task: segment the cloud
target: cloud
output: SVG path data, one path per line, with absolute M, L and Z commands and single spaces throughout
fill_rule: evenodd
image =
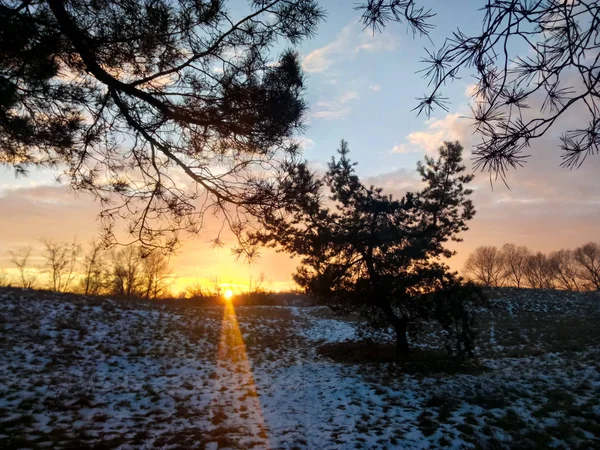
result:
M 364 29 L 360 35 L 359 42 L 354 49 L 354 53 L 358 53 L 362 51 L 370 52 L 393 51 L 397 48 L 398 44 L 393 35 L 384 33 L 377 33 L 373 34 Z
M 467 85 L 466 89 L 465 87 L 464 96 L 468 99 L 470 100 L 477 95 L 477 85 L 474 83 Z M 475 100 L 481 99 L 481 97 L 479 97 Z
M 366 30 L 361 29 L 360 24 L 356 21 L 344 27 L 336 37 L 334 41 L 324 46 L 314 50 L 306 55 L 302 63 L 303 68 L 306 72 L 313 73 L 318 73 L 325 72 L 334 64 L 354 57 L 361 52 L 368 52 L 391 51 L 397 48 L 397 41 L 391 33 L 379 33 L 373 34 Z
M 311 139 L 304 136 L 299 136 L 295 138 L 295 139 L 304 150 L 309 149 L 314 147 L 315 143 L 315 141 Z
M 381 86 L 377 84 L 372 84 L 368 86 L 368 89 L 372 91 L 379 91 L 381 90 Z
M 428 154 L 435 154 L 444 141 L 460 141 L 464 144 L 468 139 L 469 132 L 468 127 L 468 121 L 464 119 L 458 114 L 448 114 L 442 119 L 426 121 L 427 129 L 422 131 L 413 132 L 408 135 L 406 139 L 413 148 L 419 149 L 424 151 Z
M 406 154 L 409 153 L 418 152 L 419 150 L 418 148 L 414 147 L 407 146 L 406 144 L 398 144 L 400 145 L 395 145 L 392 149 L 392 153 Z
M 81 242 L 96 237 L 98 230 L 96 220 L 97 214 L 101 211 L 99 206 L 88 194 L 76 195 L 69 191 L 69 187 L 58 185 L 50 186 L 42 185 L 21 187 L 2 191 L 0 198 L 0 247 L 3 251 L 0 255 L 0 267 L 7 267 L 8 253 L 4 250 L 9 250 L 25 245 L 31 245 L 36 248 L 41 246 L 39 239 L 45 237 L 60 240 L 71 240 L 76 236 Z
M 321 100 L 316 103 L 314 107 L 314 110 L 311 114 L 312 117 L 328 120 L 334 120 L 345 116 L 350 113 L 351 109 L 350 105 L 348 103 L 359 98 L 359 94 L 355 91 L 349 91 L 329 100 Z
M 383 189 L 386 194 L 391 194 L 397 198 L 401 197 L 410 191 L 417 191 L 421 189 L 423 185 L 423 183 L 415 169 L 401 168 L 396 170 L 378 175 L 368 177 L 364 179 L 364 184 L 369 185 L 374 185 Z
M 311 73 L 316 73 L 323 72 L 329 68 L 335 61 L 333 56 L 337 53 L 341 52 L 341 43 L 334 41 L 333 43 L 315 50 L 308 54 L 304 59 L 302 63 L 302 66 L 305 71 Z
M 501 245 L 508 242 L 527 246 L 532 249 L 548 252 L 562 248 L 575 247 L 589 241 L 598 241 L 597 225 L 600 221 L 600 169 L 600 158 L 590 157 L 577 171 L 560 168 L 560 154 L 558 135 L 566 127 L 585 120 L 585 111 L 573 111 L 573 114 L 558 123 L 553 132 L 533 141 L 527 153 L 531 155 L 523 167 L 508 171 L 506 181 L 510 189 L 488 172 L 477 172 L 471 186 L 474 190 L 472 198 L 478 212 L 470 224 L 470 230 L 463 234 L 464 242 L 454 245 L 459 253 L 450 263 L 453 268 L 460 269 L 469 252 L 479 245 Z M 432 156 L 444 142 L 458 140 L 465 148 L 464 160 L 470 171 L 472 166 L 471 151 L 478 137 L 472 134 L 471 122 L 454 112 L 439 119 L 426 121 L 423 129 L 410 133 L 406 138 L 407 142 L 394 147 L 394 152 L 403 153 L 419 150 Z M 375 185 L 380 181 L 390 193 L 400 194 L 404 191 L 390 183 L 391 173 L 373 179 Z M 405 177 L 406 173 L 398 173 L 399 177 Z

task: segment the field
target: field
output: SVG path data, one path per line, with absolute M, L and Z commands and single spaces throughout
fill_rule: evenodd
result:
M 480 339 L 474 360 L 459 364 L 444 358 L 440 350 L 443 342 L 434 329 L 428 330 L 406 363 L 386 362 L 388 347 L 357 344 L 353 321 L 335 319 L 322 307 L 203 306 L 174 306 L 5 289 L 0 292 L 0 449 L 33 448 L 141 448 L 272 449 L 469 448 L 497 449 L 512 448 L 600 448 L 600 296 L 596 294 L 566 294 L 554 291 L 500 290 L 493 293 L 489 308 L 481 311 L 478 321 Z

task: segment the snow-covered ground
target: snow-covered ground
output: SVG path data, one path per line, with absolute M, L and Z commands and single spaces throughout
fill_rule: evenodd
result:
M 0 293 L 0 448 L 275 448 L 279 449 L 462 448 L 600 448 L 600 330 L 600 299 L 591 297 L 562 300 L 553 297 L 525 298 L 497 295 L 489 311 L 481 312 L 477 369 L 450 375 L 434 371 L 409 374 L 394 363 L 356 364 L 337 362 L 320 355 L 317 347 L 356 338 L 354 323 L 337 320 L 321 307 L 168 307 L 149 304 L 6 290 Z M 429 347 L 436 345 L 435 333 L 426 331 Z

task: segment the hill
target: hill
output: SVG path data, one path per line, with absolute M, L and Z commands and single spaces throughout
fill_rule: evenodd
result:
M 572 294 L 563 292 L 504 289 L 490 291 L 490 306 L 480 311 L 478 323 L 480 339 L 475 360 L 455 365 L 439 356 L 444 338 L 432 328 L 425 331 L 413 354 L 416 364 L 349 360 L 343 355 L 357 352 L 355 321 L 335 319 L 324 307 L 224 306 L 170 305 L 6 289 L 0 292 L 0 448 L 260 448 L 343 449 L 366 448 L 600 448 L 600 297 L 596 294 Z M 374 350 L 385 348 L 384 344 L 369 344 Z M 326 349 L 338 348 L 337 356 Z

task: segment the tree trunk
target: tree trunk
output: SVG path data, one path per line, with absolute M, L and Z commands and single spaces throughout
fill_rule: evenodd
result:
M 406 317 L 398 317 L 394 312 L 390 304 L 385 301 L 385 299 L 381 299 L 378 306 L 385 314 L 389 323 L 394 329 L 396 336 L 396 358 L 399 360 L 409 352 L 409 348 L 407 336 L 408 321 Z
M 401 359 L 404 356 L 409 352 L 409 348 L 407 338 L 407 326 L 405 322 L 400 319 L 394 327 L 396 335 L 396 355 L 397 359 Z

